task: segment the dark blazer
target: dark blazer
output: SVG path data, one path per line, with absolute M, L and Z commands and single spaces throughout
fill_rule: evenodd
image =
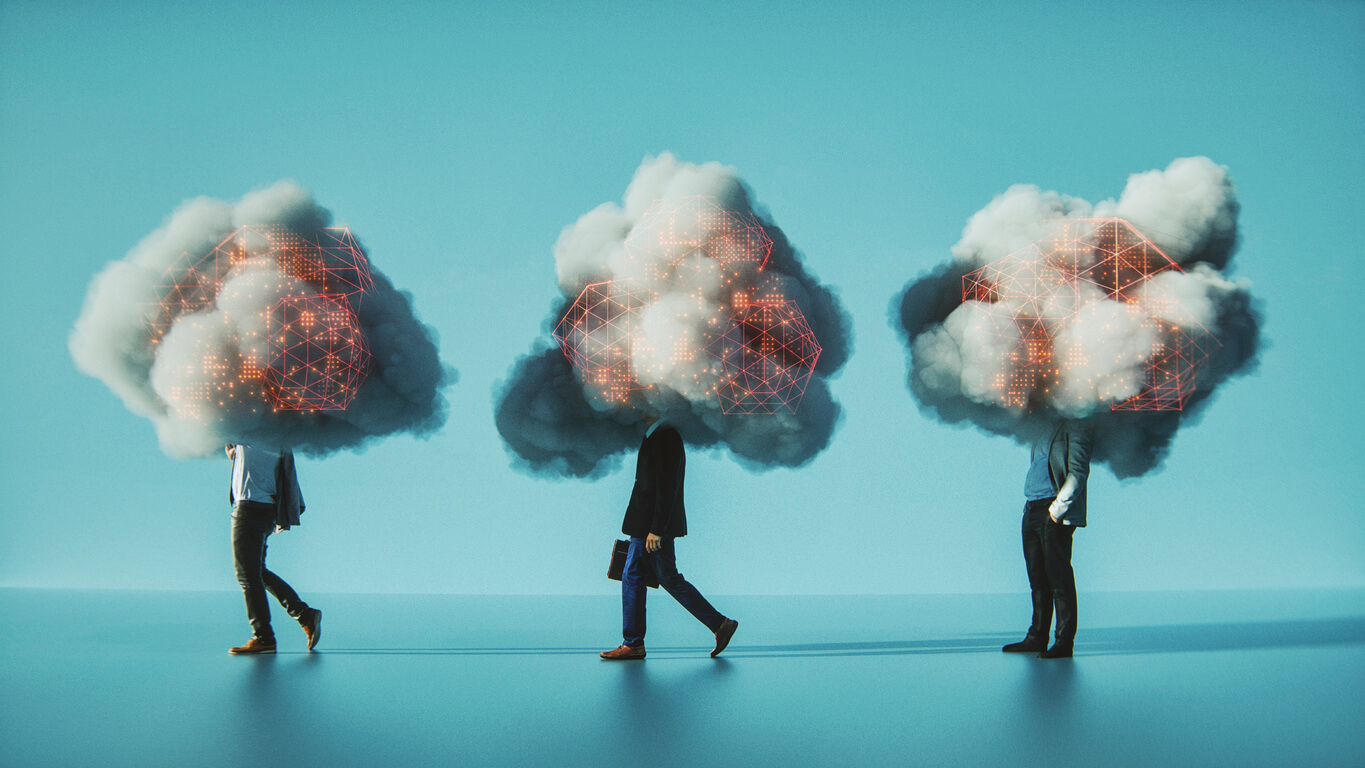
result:
M 622 533 L 632 537 L 643 537 L 651 533 L 667 538 L 684 537 L 687 532 L 684 501 L 685 452 L 682 439 L 676 428 L 663 423 L 650 435 L 643 439 L 637 456 L 636 479 L 622 525 Z
M 275 479 L 276 524 L 282 530 L 288 530 L 291 526 L 300 524 L 300 516 L 305 510 L 305 506 L 296 474 L 294 457 L 291 450 L 281 451 L 281 457 L 276 466 Z
M 1092 425 L 1084 421 L 1066 420 L 1054 433 L 1049 447 L 1048 466 L 1054 489 L 1060 489 L 1069 474 L 1076 477 L 1077 485 L 1073 499 L 1063 520 L 1066 524 L 1082 527 L 1086 526 L 1088 476 L 1093 445 Z

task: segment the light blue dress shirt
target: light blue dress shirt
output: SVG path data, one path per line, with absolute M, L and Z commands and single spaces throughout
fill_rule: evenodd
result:
M 276 469 L 281 456 L 278 452 L 237 444 L 234 451 L 231 489 L 234 503 L 241 501 L 249 501 L 265 504 L 273 504 L 275 500 Z

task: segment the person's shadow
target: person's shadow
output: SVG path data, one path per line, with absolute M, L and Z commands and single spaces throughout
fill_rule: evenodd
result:
M 1076 642 L 1077 656 L 1241 650 L 1365 644 L 1365 616 L 1323 619 L 1083 628 Z M 720 659 L 755 658 L 889 656 L 976 653 L 999 653 L 1002 645 L 1020 638 L 1013 634 L 980 634 L 965 637 L 937 639 L 731 645 Z M 516 656 L 520 655 L 595 655 L 601 648 L 564 646 L 521 647 L 407 648 L 349 648 L 319 649 L 318 653 L 368 655 Z M 649 647 L 652 660 L 706 655 L 708 648 L 683 646 Z
M 1077 644 L 1077 655 L 1099 655 L 1245 650 L 1365 644 L 1365 616 L 1339 618 L 1275 621 L 1265 621 L 1096 628 L 1084 630 Z

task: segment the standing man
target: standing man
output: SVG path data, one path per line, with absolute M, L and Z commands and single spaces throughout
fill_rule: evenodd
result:
M 308 651 L 312 651 L 320 637 L 321 611 L 308 606 L 285 581 L 265 567 L 266 539 L 274 531 L 284 531 L 297 524 L 305 507 L 295 472 L 292 452 L 228 444 L 225 451 L 232 462 L 230 497 L 232 505 L 232 546 L 237 580 L 244 593 L 247 614 L 254 636 L 243 646 L 231 648 L 231 654 L 273 654 L 276 650 L 276 642 L 271 625 L 267 591 L 277 599 L 288 614 L 300 623 L 306 635 Z
M 1004 652 L 1036 652 L 1040 658 L 1064 658 L 1072 656 L 1077 624 L 1077 596 L 1071 560 L 1073 535 L 1076 529 L 1086 525 L 1087 485 L 1093 440 L 1089 423 L 1060 419 L 1032 445 L 1032 459 L 1025 481 L 1025 503 L 1022 527 L 1023 550 L 1033 602 L 1032 624 L 1023 641 L 1003 646 Z M 1055 643 L 1049 649 L 1046 642 L 1055 607 L 1056 617 Z
M 645 568 L 652 569 L 664 589 L 715 635 L 716 645 L 710 656 L 715 657 L 725 649 L 738 626 L 737 621 L 724 617 L 676 569 L 674 539 L 687 534 L 684 504 L 685 453 L 683 441 L 677 429 L 661 422 L 657 414 L 649 413 L 643 419 L 646 432 L 637 456 L 636 479 L 621 530 L 631 538 L 622 575 L 623 645 L 599 655 L 605 660 L 632 660 L 645 658 L 644 638 L 646 630 L 646 588 L 642 579 Z

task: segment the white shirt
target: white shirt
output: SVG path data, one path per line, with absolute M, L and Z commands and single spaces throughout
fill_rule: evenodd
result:
M 231 488 L 234 503 L 240 501 L 249 501 L 266 504 L 273 504 L 275 500 L 276 469 L 280 459 L 280 454 L 273 451 L 241 445 L 236 445 L 234 450 Z

